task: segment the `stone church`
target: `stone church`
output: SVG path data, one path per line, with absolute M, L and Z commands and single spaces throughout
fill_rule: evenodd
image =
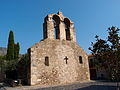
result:
M 58 12 L 57 14 L 50 14 L 45 17 L 43 25 L 43 40 L 42 40 L 38 43 L 37 43 L 30 48 L 28 49 L 30 64 L 28 76 L 28 81 L 30 85 L 60 85 L 78 82 L 87 81 L 90 79 L 89 74 L 88 57 L 86 53 L 77 43 L 76 38 L 76 34 L 74 26 L 74 23 L 68 18 L 62 15 L 62 12 Z

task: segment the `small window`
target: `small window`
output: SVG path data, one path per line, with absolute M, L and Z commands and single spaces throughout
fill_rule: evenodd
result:
M 49 66 L 49 57 L 47 55 L 45 58 L 45 65 L 48 66 Z
M 82 58 L 82 56 L 79 56 L 79 63 L 82 64 L 83 63 Z

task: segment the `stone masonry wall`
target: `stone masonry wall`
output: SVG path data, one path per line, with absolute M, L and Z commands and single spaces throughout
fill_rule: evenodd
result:
M 86 54 L 83 49 L 78 46 L 77 43 L 73 42 L 74 41 L 58 40 L 54 40 L 46 39 L 42 41 L 41 42 L 36 44 L 30 48 L 30 63 L 31 61 L 30 68 L 30 85 L 58 85 L 71 83 L 78 82 L 86 81 L 90 79 L 89 76 L 88 58 Z M 45 57 L 48 57 L 49 59 L 49 66 L 46 66 L 45 63 Z M 79 60 L 79 56 L 82 56 L 82 59 L 83 63 L 80 63 Z M 67 63 L 65 57 L 67 57 L 68 58 Z

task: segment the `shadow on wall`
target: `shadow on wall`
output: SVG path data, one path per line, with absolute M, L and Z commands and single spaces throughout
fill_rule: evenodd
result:
M 87 87 L 76 89 L 77 90 L 116 90 L 116 86 L 112 86 L 104 85 L 92 85 Z M 119 88 L 120 88 L 120 87 L 119 86 Z

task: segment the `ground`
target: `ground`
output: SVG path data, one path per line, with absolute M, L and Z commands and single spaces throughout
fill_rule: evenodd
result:
M 98 81 L 89 81 L 91 82 L 78 83 L 69 85 L 57 86 L 47 87 L 33 86 L 27 86 L 13 87 L 9 87 L 0 85 L 0 90 L 115 90 L 116 88 L 116 83 L 112 82 L 108 82 Z

